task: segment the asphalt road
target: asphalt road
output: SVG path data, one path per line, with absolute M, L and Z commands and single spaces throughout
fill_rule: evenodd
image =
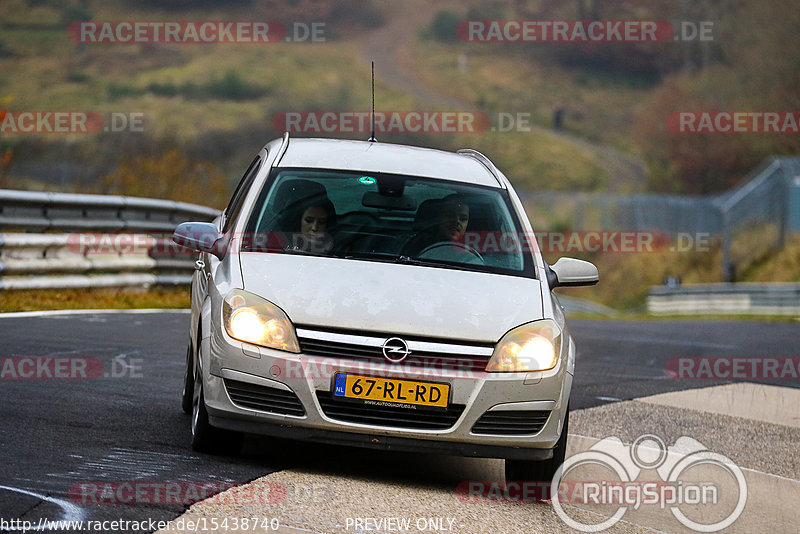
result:
M 243 453 L 235 457 L 199 455 L 190 450 L 189 418 L 181 412 L 179 404 L 189 315 L 182 313 L 122 314 L 0 318 L 0 333 L 4 378 L 0 380 L 0 446 L 5 460 L 0 464 L 0 519 L 21 518 L 33 521 L 66 517 L 89 519 L 171 520 L 183 512 L 187 504 L 84 504 L 104 495 L 75 493 L 79 483 L 114 483 L 156 481 L 217 483 L 222 488 L 305 462 L 312 456 L 349 457 L 349 451 L 334 447 L 278 444 L 255 438 L 246 441 Z M 797 323 L 668 321 L 660 322 L 570 321 L 579 351 L 571 407 L 576 410 L 657 393 L 719 384 L 725 381 L 671 379 L 666 372 L 668 360 L 681 357 L 796 357 L 800 349 Z M 19 358 L 76 357 L 90 358 L 86 374 L 98 376 L 90 379 L 9 379 L 8 357 L 19 366 Z M 800 380 L 778 380 L 771 383 L 798 388 Z

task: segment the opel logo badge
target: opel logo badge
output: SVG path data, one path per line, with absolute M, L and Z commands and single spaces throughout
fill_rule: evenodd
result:
M 382 347 L 383 354 L 388 361 L 395 363 L 402 362 L 411 352 L 408 347 L 407 343 L 403 340 L 396 337 L 387 339 L 383 344 Z

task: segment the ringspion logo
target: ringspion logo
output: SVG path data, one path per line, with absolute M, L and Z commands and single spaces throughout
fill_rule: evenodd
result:
M 554 511 L 569 527 L 582 532 L 599 532 L 614 526 L 630 510 L 637 510 L 643 506 L 658 507 L 663 510 L 667 509 L 685 527 L 700 532 L 716 532 L 730 527 L 743 512 L 748 496 L 747 484 L 741 469 L 726 456 L 709 450 L 705 445 L 687 436 L 680 436 L 672 446 L 667 446 L 659 436 L 646 433 L 627 446 L 617 437 L 608 437 L 594 444 L 589 449 L 568 457 L 556 472 L 552 481 L 551 498 Z M 597 505 L 616 505 L 616 511 L 597 515 L 605 520 L 587 523 L 587 516 L 573 517 L 570 513 L 573 509 L 564 507 L 564 503 L 579 504 L 583 507 Z M 695 515 L 698 504 L 704 508 L 713 507 L 721 511 L 709 522 Z M 570 493 L 562 491 L 562 481 L 571 475 L 581 482 L 568 484 L 574 490 Z M 655 471 L 660 480 L 640 480 L 641 473 Z M 596 478 L 598 468 L 603 474 L 602 478 Z

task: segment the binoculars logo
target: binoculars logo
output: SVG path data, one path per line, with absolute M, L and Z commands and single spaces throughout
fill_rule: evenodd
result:
M 559 517 L 570 527 L 582 532 L 600 532 L 616 524 L 632 506 L 635 511 L 642 505 L 656 505 L 663 509 L 668 507 L 673 516 L 684 526 L 699 532 L 716 532 L 732 525 L 741 514 L 747 501 L 747 486 L 741 469 L 724 455 L 710 451 L 701 442 L 685 436 L 678 438 L 673 446 L 667 447 L 661 437 L 648 434 L 639 437 L 629 446 L 616 437 L 605 438 L 588 449 L 568 458 L 556 472 L 552 481 L 552 504 Z M 725 480 L 734 480 L 738 493 L 729 515 L 712 523 L 705 523 L 689 517 L 680 507 L 718 505 L 722 491 L 728 494 L 730 484 L 690 480 L 699 472 L 703 481 L 712 476 L 715 481 L 721 473 Z M 613 514 L 602 522 L 589 524 L 578 521 L 564 510 L 564 503 L 591 505 L 618 505 Z M 584 470 L 596 473 L 598 469 L 610 471 L 617 477 L 610 480 L 601 480 L 593 476 L 593 480 L 565 481 L 569 474 L 574 478 Z M 638 481 L 641 471 L 655 470 L 661 480 Z

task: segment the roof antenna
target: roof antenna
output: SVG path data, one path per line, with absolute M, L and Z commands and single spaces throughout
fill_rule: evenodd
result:
M 374 67 L 374 59 L 371 63 L 372 69 L 372 102 L 371 125 L 371 135 L 367 142 L 377 142 L 375 135 L 375 98 Z

